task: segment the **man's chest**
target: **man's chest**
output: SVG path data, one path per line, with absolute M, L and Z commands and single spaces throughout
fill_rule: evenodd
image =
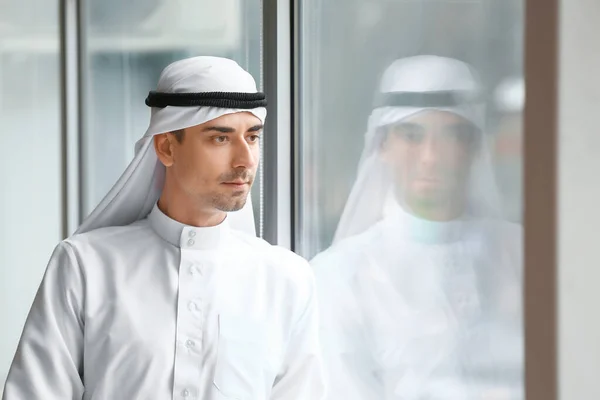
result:
M 144 382 L 151 380 L 173 381 L 174 390 L 202 396 L 215 390 L 231 394 L 267 391 L 280 369 L 292 322 L 279 283 L 259 261 L 250 258 L 207 255 L 182 251 L 178 254 L 130 259 L 121 265 L 105 266 L 106 274 L 95 273 L 95 283 L 88 278 L 86 295 L 85 340 L 86 375 L 100 375 L 125 368 L 133 381 Z M 257 387 L 257 381 L 266 383 Z

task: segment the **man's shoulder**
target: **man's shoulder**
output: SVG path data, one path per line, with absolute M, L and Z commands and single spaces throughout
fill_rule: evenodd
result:
M 520 252 L 523 245 L 524 235 L 523 225 L 509 221 L 497 219 L 490 219 L 488 220 L 482 220 L 483 227 L 490 236 L 495 244 L 503 247 L 512 251 L 518 251 Z
M 121 226 L 113 226 L 96 229 L 91 231 L 73 235 L 62 242 L 79 251 L 100 250 L 108 250 L 121 248 L 134 242 L 141 239 L 148 238 L 148 234 L 149 226 L 145 220 L 141 220 L 129 225 Z
M 372 229 L 360 234 L 343 239 L 335 243 L 325 250 L 315 256 L 310 262 L 311 265 L 314 270 L 318 280 L 323 281 L 341 282 L 351 280 L 360 268 L 364 267 L 368 263 L 371 256 L 376 250 L 375 246 L 379 243 L 378 236 L 378 232 Z
M 238 240 L 243 242 L 248 251 L 246 254 L 257 259 L 263 265 L 278 276 L 296 280 L 313 280 L 313 275 L 312 270 L 307 260 L 283 246 L 275 245 L 271 244 L 265 240 L 242 232 L 236 231 L 235 235 Z

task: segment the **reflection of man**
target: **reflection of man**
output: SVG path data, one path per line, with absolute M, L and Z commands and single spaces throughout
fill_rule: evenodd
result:
M 522 78 L 513 77 L 505 79 L 495 90 L 495 104 L 499 117 L 494 140 L 494 156 L 497 180 L 502 194 L 505 216 L 512 221 L 522 221 L 523 188 L 522 179 L 523 174 L 522 143 L 522 115 L 525 98 L 524 82 Z
M 321 299 L 323 344 L 328 373 L 329 399 L 457 399 L 518 399 L 521 395 L 522 368 L 520 314 L 521 228 L 496 219 L 498 210 L 485 134 L 481 131 L 482 111 L 476 79 L 468 66 L 456 60 L 430 56 L 419 56 L 394 62 L 384 73 L 376 106 L 371 116 L 358 175 L 337 230 L 334 245 L 313 260 Z
M 113 399 L 302 399 L 321 399 L 323 394 L 314 279 L 308 263 L 289 251 L 273 247 L 255 237 L 251 204 L 246 200 L 259 162 L 259 140 L 266 114 L 264 94 L 256 92 L 255 80 L 234 61 L 213 57 L 198 57 L 172 63 L 161 75 L 158 92 L 151 92 L 145 103 L 152 108 L 151 122 L 135 157 L 119 181 L 74 236 L 60 243 L 54 252 L 28 318 L 5 388 L 4 400 Z

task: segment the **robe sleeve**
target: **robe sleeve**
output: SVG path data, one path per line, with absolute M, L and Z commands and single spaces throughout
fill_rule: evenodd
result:
M 3 400 L 53 400 L 82 399 L 84 391 L 83 378 L 83 344 L 84 320 L 83 315 L 84 279 L 72 247 L 66 242 L 61 242 L 54 251 L 27 318 L 20 341 L 5 384 Z
M 306 271 L 310 271 L 307 278 L 308 286 L 306 299 L 303 303 L 302 311 L 294 326 L 288 343 L 282 371 L 276 379 L 271 393 L 270 400 L 324 400 L 325 388 L 318 328 L 319 321 L 316 290 L 314 277 L 308 263 L 304 262 Z
M 326 400 L 349 400 L 382 399 L 381 391 L 382 385 L 378 377 L 378 369 L 369 352 L 369 347 L 364 337 L 364 328 L 358 321 L 358 310 L 353 299 L 338 285 L 326 285 L 328 289 L 319 291 L 320 297 L 320 314 L 321 318 L 320 335 L 323 352 L 327 390 Z M 326 293 L 330 294 L 325 298 Z

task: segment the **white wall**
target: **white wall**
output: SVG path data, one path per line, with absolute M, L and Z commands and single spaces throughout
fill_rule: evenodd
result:
M 600 399 L 600 313 L 598 309 L 600 302 L 600 23 L 600 0 L 562 0 L 560 6 L 559 114 L 558 162 L 559 188 L 558 245 L 559 381 L 560 400 L 585 400 Z

